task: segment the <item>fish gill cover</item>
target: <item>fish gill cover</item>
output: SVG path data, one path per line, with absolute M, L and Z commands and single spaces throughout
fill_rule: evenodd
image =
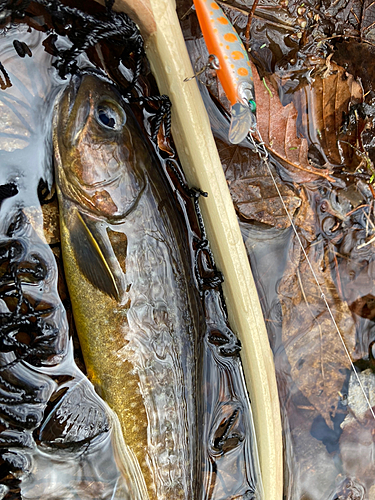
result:
M 75 332 L 71 305 L 62 267 L 57 201 L 53 182 L 51 132 L 54 102 L 61 90 L 89 78 L 115 90 L 126 105 L 130 104 L 145 142 L 172 201 L 161 201 L 160 207 L 174 206 L 185 228 L 179 246 L 185 247 L 183 267 L 190 268 L 192 293 L 195 297 L 197 322 L 200 328 L 195 337 L 197 358 L 190 369 L 199 375 L 190 398 L 195 399 L 198 410 L 191 432 L 200 434 L 199 446 L 194 448 L 195 478 L 188 488 L 194 490 L 194 498 L 253 498 L 261 490 L 250 408 L 239 358 L 240 344 L 229 328 L 220 284 L 222 279 L 211 254 L 199 209 L 200 192 L 187 187 L 170 137 L 170 105 L 168 97 L 159 95 L 143 53 L 143 43 L 136 26 L 126 15 L 112 12 L 110 1 L 104 8 L 95 3 L 65 4 L 58 1 L 1 2 L 0 97 L 0 183 L 1 209 L 0 276 L 1 319 L 0 328 L 0 437 L 1 441 L 0 490 L 3 499 L 38 498 L 137 498 L 136 486 L 121 478 L 116 436 L 117 420 L 76 365 L 85 370 Z M 113 225 L 107 232 L 112 248 L 128 244 Z M 179 472 L 170 460 L 168 479 L 191 474 L 192 463 L 186 463 L 187 472 Z M 152 473 L 163 481 L 163 453 L 153 457 L 157 466 Z M 79 219 L 96 237 L 95 228 L 86 213 Z M 150 436 L 160 436 L 168 442 L 168 432 L 157 433 L 150 416 Z M 140 253 L 144 266 L 140 277 L 146 278 L 153 268 Z M 154 339 L 155 351 L 162 357 L 162 336 Z M 158 242 L 144 254 L 158 257 Z M 164 322 L 165 312 L 154 309 L 154 315 Z M 125 434 L 125 441 L 137 439 L 137 435 Z M 164 498 L 162 487 L 155 498 Z M 165 415 L 158 421 L 169 425 Z M 180 491 L 181 499 L 190 491 Z M 91 271 L 85 270 L 84 281 Z

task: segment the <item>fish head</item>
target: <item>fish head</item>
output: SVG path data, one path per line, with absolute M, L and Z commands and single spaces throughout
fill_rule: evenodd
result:
M 57 167 L 58 183 L 63 194 L 77 203 L 85 210 L 113 222 L 122 220 L 134 207 L 145 186 L 144 166 L 152 160 L 148 147 L 132 112 L 115 87 L 93 75 L 73 76 L 56 108 L 56 114 L 54 132 L 55 151 L 58 158 Z

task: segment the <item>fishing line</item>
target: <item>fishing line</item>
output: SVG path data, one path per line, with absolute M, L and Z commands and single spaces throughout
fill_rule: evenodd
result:
M 118 477 L 115 484 L 114 488 L 113 493 L 110 500 L 114 500 L 115 498 L 119 483 L 119 477 Z
M 279 189 L 269 164 L 269 155 L 255 121 L 254 85 L 251 76 L 250 62 L 245 49 L 234 28 L 221 9 L 213 0 L 210 5 L 214 7 L 212 11 L 205 0 L 194 0 L 194 4 L 205 42 L 211 58 L 201 72 L 205 71 L 216 57 L 219 61 L 217 69 L 221 69 L 224 73 L 218 77 L 231 104 L 231 123 L 229 131 L 229 141 L 234 144 L 240 143 L 244 138 L 248 137 L 260 159 L 266 166 L 285 211 L 310 269 L 319 291 L 338 334 L 351 367 L 359 384 L 372 415 L 375 421 L 375 414 L 360 379 L 328 302 L 317 276 L 308 257 L 294 223 Z M 236 51 L 230 54 L 222 51 L 219 46 L 225 46 L 224 41 L 236 42 Z M 239 54 L 248 64 L 244 66 L 240 65 L 236 66 L 238 57 L 234 57 L 233 54 Z M 256 1 L 255 1 L 248 20 L 247 33 L 249 33 L 251 19 Z M 255 141 L 252 132 L 257 131 L 260 141 L 259 145 Z M 242 96 L 241 92 L 241 85 L 248 92 Z M 233 59 L 229 68 L 228 64 L 229 58 Z M 232 28 L 222 28 L 221 24 Z M 239 79 L 238 75 L 243 75 L 243 80 Z M 183 80 L 189 82 L 194 77 Z M 247 121 L 243 121 L 245 115 Z
M 266 166 L 282 204 L 305 258 L 313 276 L 322 299 L 324 302 L 331 318 L 336 331 L 338 334 L 349 362 L 361 389 L 364 397 L 372 415 L 375 421 L 375 414 L 355 367 L 345 343 L 332 311 L 328 303 L 327 299 L 316 274 L 298 233 L 295 225 L 279 189 L 269 164 L 269 154 L 265 147 L 265 144 L 258 129 L 257 132 L 260 140 L 260 144 L 256 143 L 251 133 L 248 136 L 255 149 L 255 151 Z

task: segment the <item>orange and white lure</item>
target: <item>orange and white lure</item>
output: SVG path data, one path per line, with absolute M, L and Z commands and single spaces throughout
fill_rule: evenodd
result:
M 246 50 L 236 31 L 218 4 L 213 0 L 193 0 L 198 19 L 207 48 L 210 55 L 210 60 L 224 89 L 226 95 L 231 105 L 231 121 L 229 133 L 229 141 L 234 144 L 240 143 L 246 137 L 248 133 L 256 131 L 256 126 L 254 85 L 250 63 Z

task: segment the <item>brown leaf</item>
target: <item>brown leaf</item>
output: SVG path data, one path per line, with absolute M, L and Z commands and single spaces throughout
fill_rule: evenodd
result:
M 363 96 L 363 89 L 359 82 L 355 80 L 353 76 L 347 73 L 343 68 L 328 60 L 326 71 L 322 74 L 315 77 L 314 83 L 297 91 L 294 96 L 294 101 L 301 119 L 299 129 L 300 133 L 307 139 L 309 146 L 315 148 L 322 164 L 345 165 L 346 169 L 355 170 L 360 161 L 355 152 L 358 139 L 356 128 L 343 132 L 344 117 L 348 115 L 351 105 L 362 102 Z
M 221 160 L 235 208 L 239 216 L 245 220 L 252 220 L 280 228 L 288 227 L 290 223 L 272 180 L 264 163 L 257 154 L 246 148 L 242 148 L 236 145 L 228 145 L 218 139 L 216 141 Z M 298 196 L 287 186 L 280 181 L 275 173 L 275 178 L 279 189 L 290 214 L 294 213 L 300 203 Z
M 334 181 L 330 174 L 330 170 L 326 168 L 319 169 L 312 166 L 309 161 L 308 156 L 308 144 L 306 139 L 297 135 L 297 119 L 298 115 L 295 107 L 292 102 L 285 106 L 282 105 L 277 93 L 269 80 L 265 79 L 261 80 L 256 71 L 253 71 L 256 100 L 257 102 L 257 114 L 258 128 L 261 138 L 272 153 L 277 158 L 286 162 L 288 170 L 292 176 L 297 175 L 294 179 L 298 182 L 309 182 L 319 177 L 323 177 L 329 180 Z
M 312 84 L 304 87 L 294 93 L 292 102 L 283 107 L 271 81 L 265 80 L 261 81 L 258 75 L 254 71 L 254 79 L 258 110 L 258 127 L 262 138 L 272 153 L 287 163 L 287 167 L 296 182 L 308 182 L 320 176 L 333 181 L 330 175 L 333 165 L 344 165 L 348 169 L 355 170 L 361 160 L 357 153 L 359 132 L 356 128 L 343 132 L 344 117 L 349 113 L 351 105 L 360 103 L 363 99 L 363 89 L 359 82 L 351 75 L 346 73 L 344 69 L 328 59 L 325 72 L 317 76 Z M 298 175 L 298 170 L 302 171 L 303 175 Z
M 351 365 L 336 329 L 298 242 L 295 237 L 290 249 L 289 262 L 286 268 L 278 290 L 283 313 L 282 337 L 294 381 L 302 393 L 321 414 L 329 427 L 334 428 L 331 418 L 335 416 L 339 400 L 339 396 Z M 296 221 L 307 255 L 334 317 L 349 353 L 353 355 L 355 348 L 355 328 L 348 305 L 341 301 L 331 274 L 327 252 L 322 241 L 315 238 L 316 217 L 309 203 L 303 202 Z

